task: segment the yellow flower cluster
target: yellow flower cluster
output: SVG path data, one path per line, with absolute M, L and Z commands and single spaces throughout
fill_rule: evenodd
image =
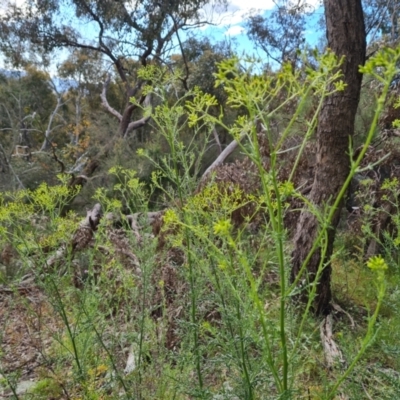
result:
M 231 221 L 226 219 L 225 220 L 221 220 L 214 224 L 214 234 L 222 236 L 229 236 L 232 226 Z
M 370 258 L 367 262 L 367 266 L 372 270 L 376 270 L 376 271 L 380 270 L 381 271 L 389 269 L 384 259 L 381 255 L 377 255 Z

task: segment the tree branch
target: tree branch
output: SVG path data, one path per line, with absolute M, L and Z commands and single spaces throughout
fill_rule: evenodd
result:
M 110 58 L 114 64 L 123 82 L 127 82 L 127 78 L 122 64 L 120 58 L 115 57 L 109 47 L 105 44 L 103 40 L 104 32 L 104 25 L 99 16 L 93 12 L 89 5 L 84 0 L 79 3 L 84 7 L 86 11 L 99 26 L 99 34 L 98 38 L 100 50 Z
M 51 145 L 50 136 L 50 135 L 52 131 L 51 127 L 54 119 L 57 114 L 59 109 L 64 103 L 63 103 L 60 95 L 58 95 L 57 99 L 57 103 L 55 108 L 50 116 L 50 117 L 47 128 L 45 132 L 45 138 L 42 145 L 40 149 L 40 151 L 45 151 L 49 149 Z
M 138 120 L 130 122 L 128 126 L 124 135 L 125 139 L 129 133 L 147 124 L 151 117 L 151 114 L 145 116 Z M 147 107 L 151 105 L 151 93 L 147 94 L 143 102 L 143 107 Z
M 201 185 L 216 168 L 222 164 L 225 160 L 237 147 L 239 143 L 237 140 L 233 140 L 220 154 L 217 158 L 207 169 L 201 177 L 199 185 Z
M 115 116 L 121 123 L 122 117 L 122 115 L 112 107 L 108 103 L 106 95 L 107 91 L 110 81 L 111 77 L 109 73 L 103 85 L 103 87 L 102 91 L 100 95 L 103 107 L 112 115 Z
M 214 138 L 218 146 L 220 154 L 222 153 L 222 148 L 219 138 L 218 133 L 215 127 L 215 125 L 212 131 Z

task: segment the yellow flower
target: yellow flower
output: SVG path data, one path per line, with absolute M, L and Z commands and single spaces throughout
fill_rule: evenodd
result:
M 231 224 L 230 220 L 226 220 L 221 220 L 214 224 L 214 234 L 224 236 L 228 236 L 231 228 Z
M 167 225 L 173 225 L 177 223 L 179 223 L 179 219 L 177 215 L 174 210 L 170 209 L 168 209 L 165 213 L 163 219 L 164 223 Z
M 221 270 L 226 270 L 228 267 L 228 265 L 226 261 L 223 261 L 219 263 L 218 266 Z
M 399 183 L 397 178 L 396 177 L 392 179 L 385 179 L 384 182 L 381 187 L 384 190 L 394 190 L 398 187 Z
M 377 270 L 382 271 L 388 269 L 388 267 L 385 261 L 382 257 L 381 255 L 377 255 L 370 258 L 367 262 L 368 269 L 369 268 L 373 270 Z

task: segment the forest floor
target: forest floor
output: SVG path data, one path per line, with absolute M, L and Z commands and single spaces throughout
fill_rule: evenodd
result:
M 32 279 L 28 279 L 14 288 L 0 286 L 0 304 L 1 352 L 2 356 L 1 371 L 4 375 L 0 375 L 0 399 L 14 397 L 9 386 L 13 386 L 17 395 L 22 394 L 34 385 L 40 374 L 40 368 L 47 364 L 49 360 L 45 356 L 52 343 L 52 332 L 62 329 L 61 321 L 54 312 L 40 288 L 36 286 Z M 7 385 L 6 378 L 10 379 Z

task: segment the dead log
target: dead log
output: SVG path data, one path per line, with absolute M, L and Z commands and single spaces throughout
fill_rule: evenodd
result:
M 320 334 L 324 352 L 327 368 L 332 369 L 337 365 L 344 365 L 345 361 L 341 352 L 334 340 L 332 330 L 333 324 L 333 320 L 331 312 L 324 319 L 320 327 Z
M 86 217 L 80 224 L 76 232 L 75 232 L 69 245 L 63 244 L 46 260 L 45 264 L 47 269 L 54 269 L 61 261 L 65 259 L 68 254 L 68 247 L 72 250 L 70 258 L 72 262 L 75 253 L 88 247 L 94 236 L 94 232 L 96 231 L 102 217 L 101 206 L 98 202 L 92 209 L 87 211 Z
M 142 237 L 140 233 L 140 231 L 145 227 L 139 225 L 139 218 L 142 218 L 147 226 L 152 226 L 154 222 L 160 218 L 163 214 L 165 210 L 161 210 L 161 211 L 142 213 L 141 212 L 129 215 L 126 216 L 126 220 L 128 221 L 133 232 L 137 239 L 138 243 L 142 242 Z

